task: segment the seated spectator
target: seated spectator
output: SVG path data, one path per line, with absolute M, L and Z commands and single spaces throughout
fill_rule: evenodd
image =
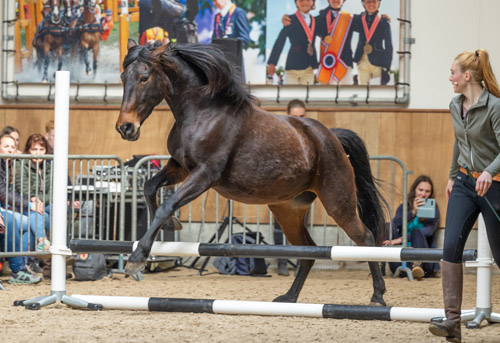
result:
M 29 194 L 30 197 L 35 197 L 41 201 L 44 214 L 44 219 L 41 221 L 39 217 L 30 219 L 35 220 L 38 225 L 43 224 L 47 232 L 50 232 L 50 219 L 52 196 L 51 198 L 52 188 L 51 184 L 52 172 L 52 164 L 43 159 L 34 158 L 29 162 L 24 164 L 19 168 L 17 168 L 17 173 L 15 181 L 15 187 L 21 194 Z M 24 149 L 24 154 L 37 155 L 46 155 L 50 146 L 46 139 L 40 134 L 34 134 L 29 136 Z M 43 274 L 44 278 L 50 278 L 50 259 L 44 259 Z M 50 243 L 47 240 L 36 248 L 40 251 L 48 249 Z M 76 200 L 73 207 L 79 208 L 80 203 Z
M 4 134 L 10 135 L 10 136 L 14 138 L 16 145 L 16 149 L 14 153 L 16 154 L 20 154 L 22 153 L 19 148 L 20 134 L 17 128 L 10 126 L 5 126 L 0 133 L 0 136 Z
M 54 144 L 54 139 L 55 135 L 54 128 L 54 120 L 49 120 L 46 124 L 45 128 L 46 132 L 44 136 L 48 144 L 47 154 L 53 154 Z
M 30 200 L 25 195 L 24 197 L 14 191 L 13 187 L 8 188 L 8 195 L 6 186 L 10 183 L 10 177 L 6 173 L 11 170 L 7 167 L 10 163 L 10 159 L 0 159 L 0 250 L 6 252 L 17 252 L 21 251 L 21 242 L 28 244 L 28 228 L 27 217 L 8 209 L 10 207 L 5 200 L 13 201 L 14 207 L 20 208 L 21 204 L 27 208 L 30 206 Z M 12 272 L 8 283 L 27 283 L 31 284 L 40 282 L 41 278 L 32 274 L 27 270 L 24 259 L 20 256 L 7 258 Z M 6 134 L 0 135 L 0 154 L 13 154 L 16 149 L 15 139 Z M 31 206 L 33 210 L 41 209 L 36 199 L 32 199 Z M 27 228 L 25 236 L 21 228 L 25 227 Z M 23 240 L 20 239 L 23 234 Z
M 43 221 L 44 226 L 47 231 L 50 229 L 50 211 L 51 193 L 52 189 L 51 184 L 51 164 L 43 162 L 47 160 L 39 159 L 32 159 L 31 162 L 26 161 L 18 168 L 16 170 L 15 186 L 16 190 L 22 194 L 28 194 L 32 197 L 40 199 L 44 207 L 44 214 L 45 218 Z M 24 154 L 37 155 L 45 155 L 49 147 L 47 140 L 40 134 L 32 134 L 28 139 L 24 150 Z
M 437 205 L 434 218 L 418 218 L 417 213 L 417 209 L 425 204 L 425 200 L 434 197 L 432 180 L 427 176 L 421 175 L 416 179 L 412 185 L 408 196 L 407 235 L 408 246 L 416 248 L 436 248 L 435 235 L 440 219 L 440 213 Z M 384 240 L 383 246 L 395 245 L 399 245 L 403 243 L 402 231 L 403 223 L 402 219 L 403 215 L 403 205 L 401 204 L 397 209 L 395 217 L 393 219 L 393 229 L 392 240 Z M 413 277 L 418 280 L 424 277 L 433 277 L 435 273 L 439 268 L 439 263 L 408 263 L 407 265 L 412 271 Z M 401 263 L 392 262 L 388 264 L 393 274 Z

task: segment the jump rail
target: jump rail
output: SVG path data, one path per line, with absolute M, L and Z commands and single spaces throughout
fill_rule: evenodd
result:
M 244 301 L 201 299 L 173 298 L 141 297 L 82 295 L 74 294 L 70 297 L 93 305 L 98 303 L 103 309 L 116 310 L 134 310 L 145 311 L 201 313 L 239 315 L 286 316 L 294 316 L 337 319 L 366 320 L 377 320 L 388 321 L 397 320 L 408 321 L 429 322 L 431 318 L 444 316 L 444 309 L 426 308 L 388 307 L 374 306 L 327 304 L 288 303 L 253 301 Z M 463 316 L 470 315 L 473 310 L 462 311 Z M 68 302 L 68 306 L 73 304 Z
M 219 244 L 176 242 L 154 242 L 150 255 L 161 256 L 213 256 L 246 257 L 289 258 L 314 259 L 324 259 L 338 261 L 369 261 L 392 262 L 410 261 L 417 262 L 435 262 L 441 259 L 443 253 L 442 249 L 428 249 L 389 247 L 336 246 L 286 246 L 239 244 Z M 131 254 L 139 242 L 123 242 L 91 240 L 72 240 L 69 245 L 73 253 Z M 477 257 L 476 250 L 465 250 L 463 254 L 463 261 L 475 261 Z

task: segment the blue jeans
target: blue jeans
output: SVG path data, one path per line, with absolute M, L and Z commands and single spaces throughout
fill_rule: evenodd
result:
M 36 244 L 39 239 L 47 236 L 46 233 L 50 228 L 50 216 L 45 212 L 43 216 L 37 212 L 29 211 L 29 226 L 28 223 L 28 215 L 22 215 L 23 251 L 31 251 L 35 250 Z M 15 214 L 21 216 L 21 214 L 17 213 Z
M 17 252 L 21 251 L 21 242 L 20 238 L 21 234 L 21 221 L 18 219 L 21 215 L 13 212 L 9 210 L 8 211 L 2 210 L 1 214 L 4 220 L 6 227 L 6 234 L 0 234 L 0 244 L 1 250 L 5 250 L 7 252 Z M 12 272 L 16 273 L 25 268 L 24 267 L 23 257 L 19 256 L 14 257 L 8 257 L 7 259 L 9 262 L 10 268 Z M 15 218 L 16 214 L 19 216 L 18 218 Z M 5 245 L 5 240 L 7 241 L 7 245 Z

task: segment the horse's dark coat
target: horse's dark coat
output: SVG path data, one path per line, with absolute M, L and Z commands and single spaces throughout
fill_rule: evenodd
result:
M 142 270 L 156 234 L 163 225 L 171 226 L 169 219 L 175 211 L 212 187 L 224 197 L 247 203 L 268 204 L 291 245 L 315 245 L 304 225 L 304 218 L 308 208 L 317 195 L 327 211 L 357 245 L 373 246 L 382 238 L 383 214 L 369 166 L 368 156 L 363 143 L 354 133 L 340 132 L 346 148 L 350 147 L 354 153 L 349 157 L 357 162 L 351 164 L 338 138 L 319 122 L 311 119 L 274 115 L 256 107 L 252 97 L 233 74 L 231 67 L 220 51 L 207 45 L 195 45 L 155 48 L 138 46 L 129 40 L 129 51 L 123 63 L 124 71 L 121 76 L 124 87 L 124 95 L 116 128 L 124 140 L 139 139 L 140 127 L 158 104 L 165 98 L 176 120 L 167 141 L 168 149 L 172 157 L 164 168 L 145 185 L 145 195 L 154 219 L 151 226 L 128 261 L 126 270 L 131 274 Z M 299 270 L 290 290 L 274 301 L 295 302 L 314 261 L 301 259 Z M 384 283 L 378 262 L 369 262 L 374 288 L 372 303 L 383 304 Z M 179 188 L 158 207 L 155 194 L 161 186 L 170 186 L 181 182 Z M 364 222 L 357 215 L 357 204 Z M 356 197 L 356 183 L 359 187 Z

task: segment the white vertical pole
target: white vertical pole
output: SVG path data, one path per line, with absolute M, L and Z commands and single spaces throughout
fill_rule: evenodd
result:
M 51 291 L 60 301 L 66 290 L 66 258 L 63 253 L 68 250 L 67 245 L 67 190 L 68 168 L 68 141 L 69 119 L 69 103 L 70 71 L 56 71 L 55 94 L 55 116 L 54 125 L 55 137 L 54 146 L 53 201 L 52 230 L 52 243 L 51 250 L 52 254 L 51 279 Z
M 476 307 L 478 309 L 491 309 L 491 265 L 493 260 L 491 250 L 488 239 L 484 220 L 482 214 L 480 214 L 478 220 L 478 255 L 477 260 L 479 263 L 477 269 L 477 284 Z

